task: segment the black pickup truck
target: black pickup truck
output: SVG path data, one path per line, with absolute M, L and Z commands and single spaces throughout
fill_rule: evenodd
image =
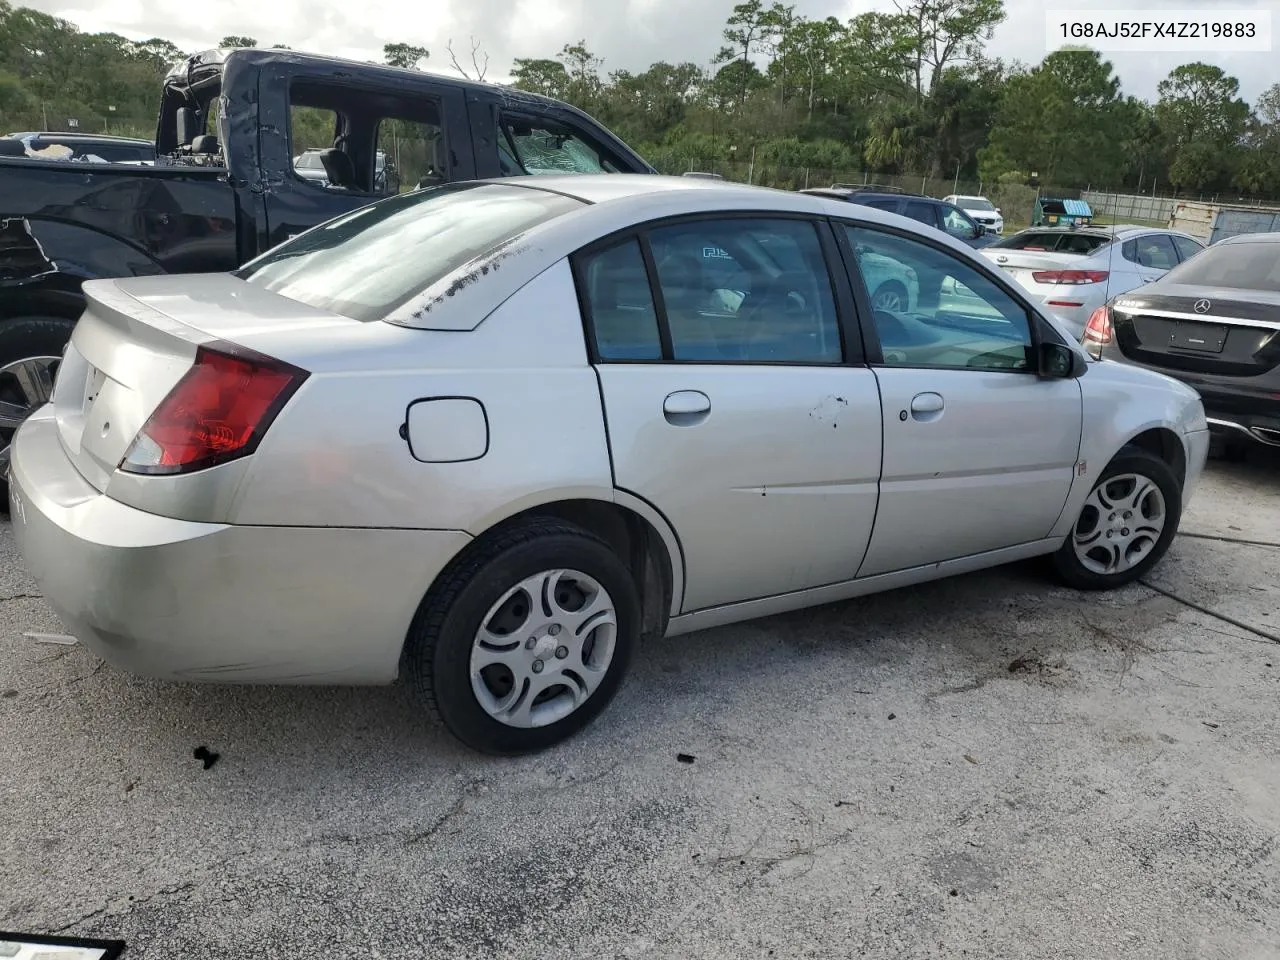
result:
M 545 173 L 654 173 L 653 168 L 597 121 L 568 104 L 505 87 L 291 51 L 239 49 L 198 54 L 171 69 L 163 85 L 153 161 L 141 164 L 88 164 L 0 155 L 0 494 L 13 431 L 33 408 L 48 400 L 58 362 L 83 307 L 80 286 L 85 279 L 170 273 L 228 271 L 295 234 L 379 198 L 386 192 L 378 172 L 379 153 L 393 160 L 403 190 L 451 181 Z M 304 177 L 294 166 L 295 158 L 318 147 L 325 177 Z

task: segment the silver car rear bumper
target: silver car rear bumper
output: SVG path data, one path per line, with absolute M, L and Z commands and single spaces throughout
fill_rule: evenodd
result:
M 131 673 L 165 679 L 240 682 L 369 684 L 394 681 L 405 635 L 422 596 L 443 567 L 471 539 L 464 532 L 375 529 L 255 527 L 188 522 L 142 512 L 103 495 L 81 477 L 63 451 L 52 416 L 38 412 L 24 423 L 14 440 L 10 492 L 14 535 L 21 555 L 44 596 L 70 632 L 95 653 Z

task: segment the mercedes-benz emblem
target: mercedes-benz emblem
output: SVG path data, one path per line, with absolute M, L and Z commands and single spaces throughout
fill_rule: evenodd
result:
M 1206 299 L 1199 299 L 1194 304 L 1193 308 L 1197 313 L 1202 314 L 1207 313 L 1211 308 L 1211 302 Z

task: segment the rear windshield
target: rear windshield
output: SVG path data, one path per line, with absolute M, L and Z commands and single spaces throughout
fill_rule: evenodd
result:
M 397 196 L 359 209 L 286 242 L 245 265 L 234 275 L 297 301 L 361 321 L 380 319 L 442 277 L 527 229 L 583 206 L 583 202 L 560 194 L 504 184 L 472 182 L 440 186 Z
M 1110 236 L 1104 235 L 1070 232 L 1071 233 L 1028 232 L 1003 239 L 992 244 L 990 248 L 1014 249 L 1030 251 L 1044 251 L 1085 255 L 1090 254 L 1111 240 Z
M 1211 246 L 1168 272 L 1165 276 L 1166 282 L 1186 285 L 1280 292 L 1280 242 L 1242 242 Z

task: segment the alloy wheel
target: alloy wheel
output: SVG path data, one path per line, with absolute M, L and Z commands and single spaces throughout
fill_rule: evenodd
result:
M 471 684 L 478 703 L 490 717 L 508 726 L 523 728 L 540 727 L 562 720 L 582 706 L 602 683 L 612 661 L 617 641 L 618 617 L 612 598 L 600 583 L 582 572 L 556 568 L 523 579 L 489 608 L 474 639 L 470 659 Z
M 13 435 L 24 420 L 37 409 L 51 400 L 60 356 L 35 356 L 21 359 L 0 367 L 0 478 L 7 472 Z
M 1074 551 L 1081 564 L 1092 573 L 1105 576 L 1126 572 L 1141 563 L 1157 545 L 1167 521 L 1167 509 L 1164 496 L 1157 484 L 1145 475 L 1129 473 L 1110 477 L 1095 488 L 1086 500 L 1072 535 Z

